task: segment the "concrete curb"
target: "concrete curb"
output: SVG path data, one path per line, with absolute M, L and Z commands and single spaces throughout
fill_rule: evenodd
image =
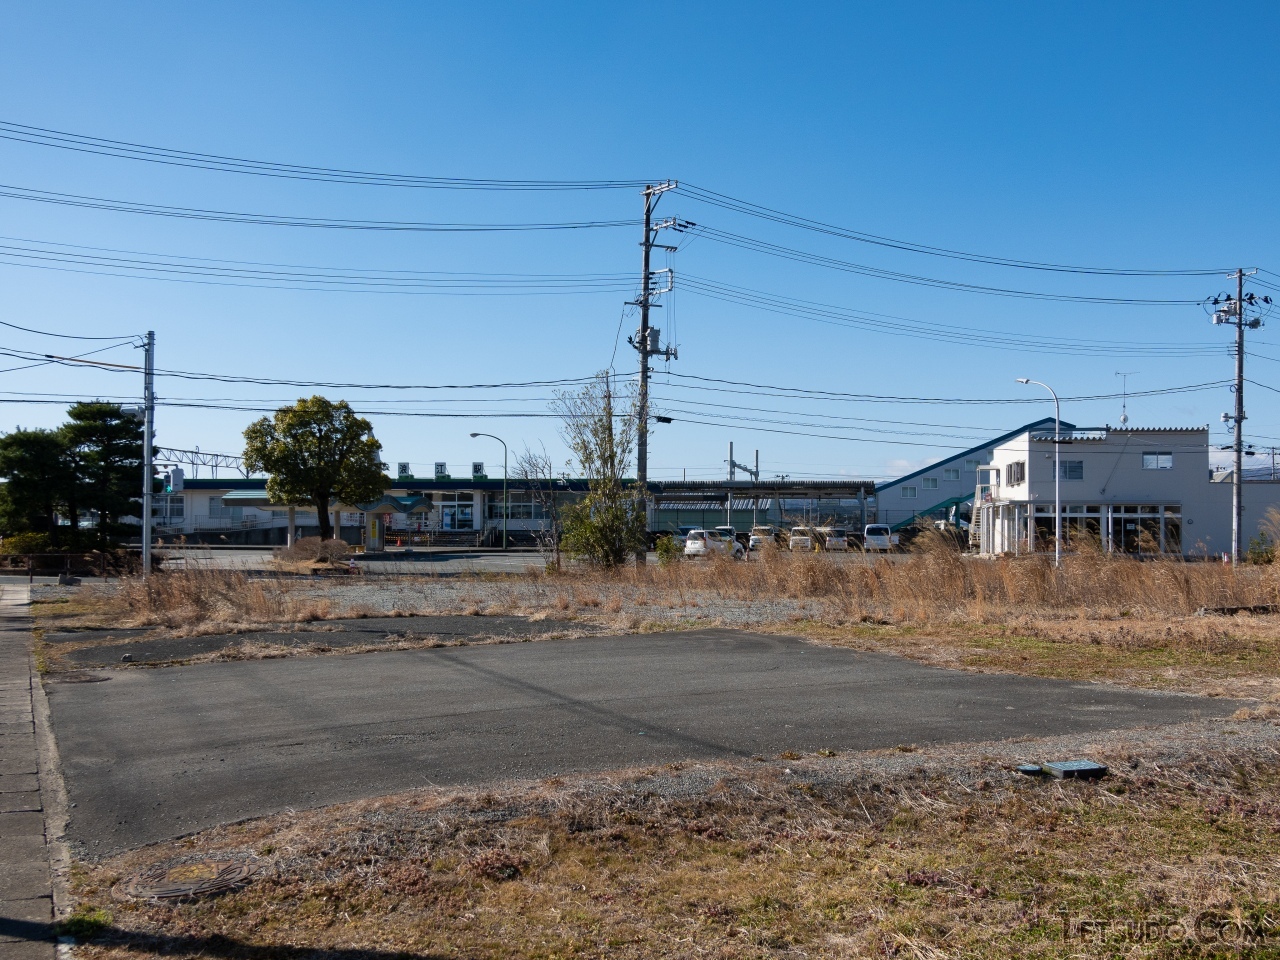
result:
M 66 948 L 56 947 L 53 939 L 54 903 L 46 793 L 51 782 L 59 783 L 56 751 L 45 757 L 39 746 L 36 699 L 44 700 L 35 668 L 33 639 L 24 609 L 30 600 L 27 585 L 6 585 L 0 588 L 0 700 L 4 723 L 0 727 L 0 812 L 0 909 L 0 955 L 22 960 L 51 960 Z

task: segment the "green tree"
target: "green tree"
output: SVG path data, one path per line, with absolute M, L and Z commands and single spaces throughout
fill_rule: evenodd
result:
M 551 408 L 562 418 L 561 435 L 577 461 L 582 474 L 588 481 L 588 496 L 564 511 L 564 548 L 572 557 L 596 565 L 610 567 L 622 565 L 634 554 L 641 553 L 647 548 L 647 518 L 643 489 L 626 481 L 636 443 L 638 403 L 634 388 L 627 387 L 620 396 L 613 387 L 609 372 L 603 371 L 576 393 L 558 392 Z
M 381 444 L 374 438 L 370 422 L 355 415 L 346 401 L 332 402 L 318 395 L 277 410 L 272 418 L 263 417 L 245 429 L 245 464 L 249 470 L 268 473 L 268 499 L 277 504 L 311 504 L 316 509 L 322 540 L 332 539 L 333 531 L 329 511 L 331 500 L 352 504 L 380 497 L 390 483 L 380 459 Z
M 133 527 L 121 523 L 126 517 L 141 520 L 141 485 L 143 465 L 143 426 L 142 421 L 116 404 L 94 401 L 73 404 L 69 409 L 69 421 L 60 429 L 72 460 L 72 472 L 77 481 L 68 504 L 68 514 L 74 518 L 81 506 L 97 513 L 97 540 L 100 548 L 106 549 L 119 537 L 132 531 Z
M 60 546 L 59 514 L 76 502 L 77 479 L 73 460 L 64 431 L 19 429 L 0 438 L 0 477 L 6 478 L 5 495 L 0 505 L 6 533 L 27 531 L 47 534 L 54 548 Z

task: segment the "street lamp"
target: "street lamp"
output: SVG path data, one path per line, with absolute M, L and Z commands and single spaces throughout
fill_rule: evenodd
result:
M 1055 391 L 1045 383 L 1025 378 L 1017 378 L 1017 382 L 1024 385 L 1035 384 L 1044 387 L 1052 395 L 1055 405 L 1054 463 L 1055 483 L 1055 567 L 1061 567 L 1061 547 L 1062 539 L 1060 486 L 1061 474 L 1059 458 L 1060 454 L 1060 403 Z M 1032 524 L 1034 528 L 1034 512 Z
M 472 432 L 470 438 L 485 437 L 497 440 L 504 448 L 504 469 L 503 502 L 504 509 L 503 522 L 503 551 L 507 550 L 507 529 L 509 513 L 508 486 L 507 478 L 508 468 L 508 456 L 506 443 L 500 438 L 492 434 Z

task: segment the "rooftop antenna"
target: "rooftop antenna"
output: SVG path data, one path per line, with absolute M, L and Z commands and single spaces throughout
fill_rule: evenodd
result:
M 1115 375 L 1122 378 L 1122 413 L 1120 419 L 1120 423 L 1122 427 L 1126 426 L 1129 420 L 1127 413 L 1127 377 L 1133 375 L 1137 375 L 1138 371 L 1133 371 L 1125 372 L 1117 371 Z

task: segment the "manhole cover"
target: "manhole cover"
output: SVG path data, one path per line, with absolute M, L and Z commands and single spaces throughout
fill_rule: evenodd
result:
M 153 867 L 118 883 L 113 891 L 118 897 L 136 899 L 177 899 L 203 896 L 229 891 L 247 882 L 258 869 L 252 864 L 241 861 L 199 861 L 170 866 Z
M 94 683 L 107 681 L 111 678 L 105 675 L 93 674 L 81 671 L 68 671 L 61 673 L 46 674 L 45 678 L 48 682 L 61 683 Z

